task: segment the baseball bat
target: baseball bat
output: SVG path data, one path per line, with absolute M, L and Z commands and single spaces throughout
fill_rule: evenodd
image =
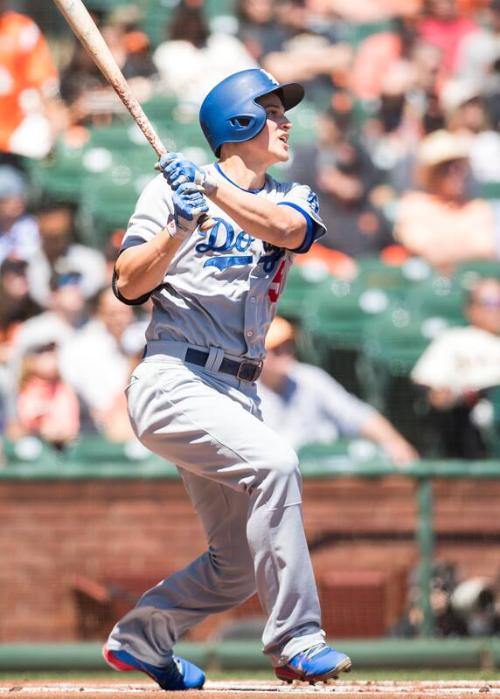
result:
M 64 16 L 74 33 L 88 52 L 103 75 L 111 85 L 154 150 L 159 157 L 168 151 L 162 142 L 129 86 L 104 39 L 85 6 L 82 0 L 53 0 Z M 204 230 L 209 230 L 215 223 L 205 215 L 199 217 L 200 227 Z

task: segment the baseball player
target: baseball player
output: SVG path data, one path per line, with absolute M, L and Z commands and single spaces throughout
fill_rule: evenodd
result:
M 200 557 L 147 592 L 114 627 L 104 648 L 104 657 L 116 670 L 144 670 L 166 691 L 203 687 L 204 672 L 172 651 L 178 638 L 207 615 L 239 605 L 257 590 L 267 621 L 263 634 L 263 651 L 270 659 L 278 678 L 314 682 L 331 678 L 351 668 L 350 658 L 325 644 L 317 592 L 302 522 L 301 483 L 297 457 L 289 445 L 262 422 L 255 383 L 262 368 L 265 337 L 294 255 L 304 253 L 324 231 L 314 192 L 298 183 L 280 183 L 265 173 L 271 165 L 288 160 L 291 124 L 285 112 L 303 99 L 304 89 L 296 83 L 280 84 L 264 70 L 250 69 L 229 76 L 210 91 L 200 109 L 200 125 L 218 161 L 201 169 L 178 153 L 161 157 L 159 175 L 143 190 L 129 224 L 115 270 L 114 291 L 124 303 L 140 303 L 152 296 L 153 309 L 143 361 L 134 371 L 127 392 L 130 417 L 134 431 L 146 447 L 176 465 L 205 531 L 209 548 Z M 214 225 L 208 230 L 197 224 L 201 215 L 208 215 Z

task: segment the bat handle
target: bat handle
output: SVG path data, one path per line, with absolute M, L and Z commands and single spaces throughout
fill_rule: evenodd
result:
M 216 222 L 206 214 L 201 214 L 198 219 L 199 228 L 203 231 L 207 232 L 215 226 Z M 166 151 L 161 149 L 155 149 L 159 157 Z M 159 163 L 155 163 L 155 169 L 160 172 L 161 172 L 159 165 Z
M 202 214 L 198 219 L 198 221 L 199 227 L 202 231 L 207 232 L 213 228 L 216 222 L 206 214 Z

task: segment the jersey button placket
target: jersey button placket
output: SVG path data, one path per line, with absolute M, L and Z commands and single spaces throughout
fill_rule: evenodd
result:
M 256 286 L 259 282 L 259 268 L 257 263 L 254 263 L 249 275 L 249 288 L 245 305 L 244 325 L 245 331 L 245 338 L 247 342 L 248 352 L 248 356 L 253 357 L 260 355 L 260 352 L 255 352 L 256 348 L 252 346 L 252 341 L 258 333 L 256 332 L 259 325 L 263 320 L 257 317 L 257 312 L 259 306 L 255 292 Z

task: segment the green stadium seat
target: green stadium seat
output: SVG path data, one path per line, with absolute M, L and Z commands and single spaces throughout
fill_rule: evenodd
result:
M 389 265 L 379 257 L 362 257 L 357 260 L 358 270 L 356 281 L 361 285 L 367 288 L 376 288 L 383 289 L 392 296 L 404 297 L 410 288 L 425 284 L 432 276 L 431 267 L 423 260 L 419 258 L 411 258 L 401 265 Z
M 482 198 L 493 200 L 500 199 L 500 182 L 496 181 L 489 181 L 487 182 L 483 182 L 480 184 L 479 193 Z
M 153 49 L 166 39 L 167 35 L 167 28 L 173 12 L 178 0 L 142 0 L 141 5 L 144 11 L 143 18 L 141 22 L 142 29 L 148 34 Z
M 86 244 L 102 249 L 106 246 L 110 231 L 121 228 L 126 228 L 129 219 L 134 209 L 137 199 L 147 180 L 154 176 L 154 172 L 151 168 L 148 173 L 142 172 L 136 173 L 131 167 L 124 164 L 115 168 L 111 173 L 105 173 L 88 178 L 80 203 L 78 219 L 81 230 L 81 236 Z
M 418 359 L 429 344 L 449 323 L 446 319 L 437 317 L 425 317 L 407 307 L 396 304 L 385 313 L 369 321 L 364 328 L 362 350 L 357 359 L 356 368 L 363 396 L 368 402 L 378 408 L 419 450 L 423 449 L 427 435 L 425 417 L 421 409 L 421 390 L 411 382 L 410 372 Z
M 34 199 L 38 199 L 45 194 L 61 200 L 78 203 L 81 195 L 83 183 L 82 160 L 85 150 L 84 148 L 69 148 L 62 141 L 58 141 L 52 153 L 42 160 L 38 161 L 33 159 L 29 160 L 30 176 Z
M 359 394 L 360 388 L 355 369 L 355 364 L 362 338 L 364 325 L 373 316 L 384 312 L 391 303 L 391 297 L 386 291 L 379 289 L 368 289 L 355 282 L 351 283 L 337 279 L 331 278 L 319 285 L 308 294 L 305 301 L 308 308 L 302 319 L 304 359 L 321 366 L 331 374 L 349 390 Z
M 457 267 L 454 276 L 454 281 L 460 285 L 466 292 L 479 278 L 490 277 L 500 279 L 500 260 L 472 260 L 463 263 Z
M 5 460 L 8 465 L 19 465 L 29 463 L 36 463 L 42 466 L 51 465 L 60 461 L 60 452 L 56 451 L 53 447 L 34 436 L 27 436 L 14 441 L 8 440 L 4 440 L 2 444 Z
M 302 319 L 308 312 L 307 295 L 330 278 L 327 268 L 319 262 L 315 262 L 310 264 L 298 265 L 293 266 L 290 270 L 284 290 L 281 294 L 278 304 L 278 314 L 295 323 L 300 323 Z
M 405 298 L 406 304 L 412 313 L 424 318 L 429 317 L 444 318 L 451 325 L 461 325 L 465 323 L 464 311 L 465 293 L 463 287 L 453 279 L 436 275 L 425 283 L 413 288 L 409 288 Z
M 152 454 L 148 451 L 139 443 L 134 441 L 123 443 L 109 441 L 99 435 L 90 435 L 86 436 L 80 436 L 78 440 L 65 451 L 65 459 L 70 462 L 85 462 L 94 464 L 99 462 L 116 463 L 144 461 L 152 458 Z

